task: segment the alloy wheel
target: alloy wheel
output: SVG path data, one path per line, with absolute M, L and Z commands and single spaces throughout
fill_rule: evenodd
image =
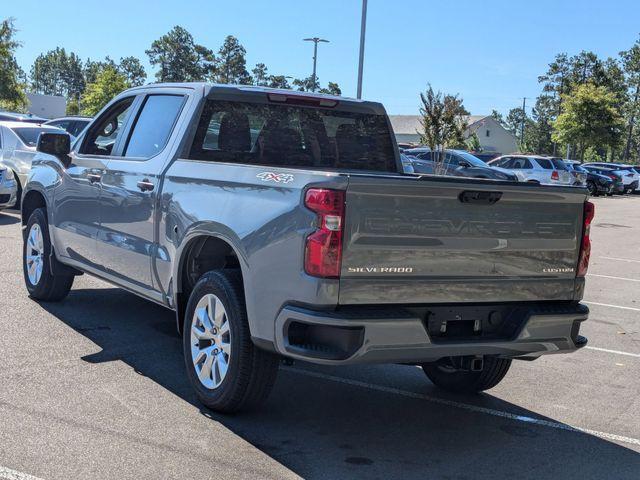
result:
M 212 390 L 220 386 L 227 374 L 231 357 L 231 332 L 226 310 L 220 299 L 215 294 L 207 294 L 201 298 L 196 307 L 191 324 L 191 353 L 194 369 L 202 385 L 206 388 Z
M 27 267 L 27 273 L 29 281 L 35 287 L 39 282 L 42 276 L 44 261 L 44 240 L 40 224 L 34 223 L 31 227 L 27 237 L 27 247 L 25 253 L 25 260 Z

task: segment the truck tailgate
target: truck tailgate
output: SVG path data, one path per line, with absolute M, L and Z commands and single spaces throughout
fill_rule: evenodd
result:
M 581 295 L 583 280 L 575 278 L 582 228 L 582 219 L 586 190 L 570 187 L 546 187 L 499 182 L 423 177 L 419 179 L 410 177 L 350 176 L 346 197 L 346 211 L 339 300 L 341 304 L 399 304 L 574 300 Z

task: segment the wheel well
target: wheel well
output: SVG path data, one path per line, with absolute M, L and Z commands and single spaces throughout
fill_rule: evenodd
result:
M 211 236 L 201 236 L 190 241 L 184 250 L 179 270 L 176 312 L 178 329 L 181 333 L 185 313 L 190 294 L 200 277 L 208 271 L 227 268 L 238 269 L 242 278 L 239 260 L 234 250 L 229 243 L 219 238 Z
M 25 196 L 22 202 L 21 209 L 21 213 L 22 223 L 25 227 L 32 213 L 38 208 L 46 208 L 46 203 L 44 197 L 40 192 L 34 191 L 29 191 Z

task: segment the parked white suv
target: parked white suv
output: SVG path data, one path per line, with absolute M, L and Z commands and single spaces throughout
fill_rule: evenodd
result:
M 491 167 L 497 167 L 511 171 L 517 176 L 519 181 L 529 182 L 550 185 L 574 185 L 574 179 L 565 163 L 561 160 L 541 156 L 531 155 L 507 155 L 499 157 L 488 162 Z
M 583 164 L 592 166 L 608 168 L 614 171 L 618 175 L 622 176 L 623 185 L 626 193 L 629 193 L 633 191 L 640 191 L 640 175 L 632 165 L 628 165 L 604 162 L 592 162 Z

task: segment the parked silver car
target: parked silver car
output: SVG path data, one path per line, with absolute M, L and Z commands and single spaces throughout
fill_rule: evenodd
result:
M 499 167 L 510 171 L 516 175 L 520 181 L 549 185 L 573 185 L 575 180 L 563 160 L 534 155 L 505 155 L 497 158 L 487 163 L 493 167 Z
M 0 121 L 0 162 L 5 166 L 12 171 L 13 175 L 17 184 L 17 194 L 18 204 L 21 197 L 22 187 L 26 184 L 31 165 L 32 160 L 36 153 L 36 147 L 39 134 L 43 132 L 48 132 L 59 133 L 65 131 L 55 127 L 49 127 L 31 124 L 24 122 L 4 122 Z
M 0 163 L 0 210 L 14 206 L 17 198 L 17 183 L 12 170 Z

